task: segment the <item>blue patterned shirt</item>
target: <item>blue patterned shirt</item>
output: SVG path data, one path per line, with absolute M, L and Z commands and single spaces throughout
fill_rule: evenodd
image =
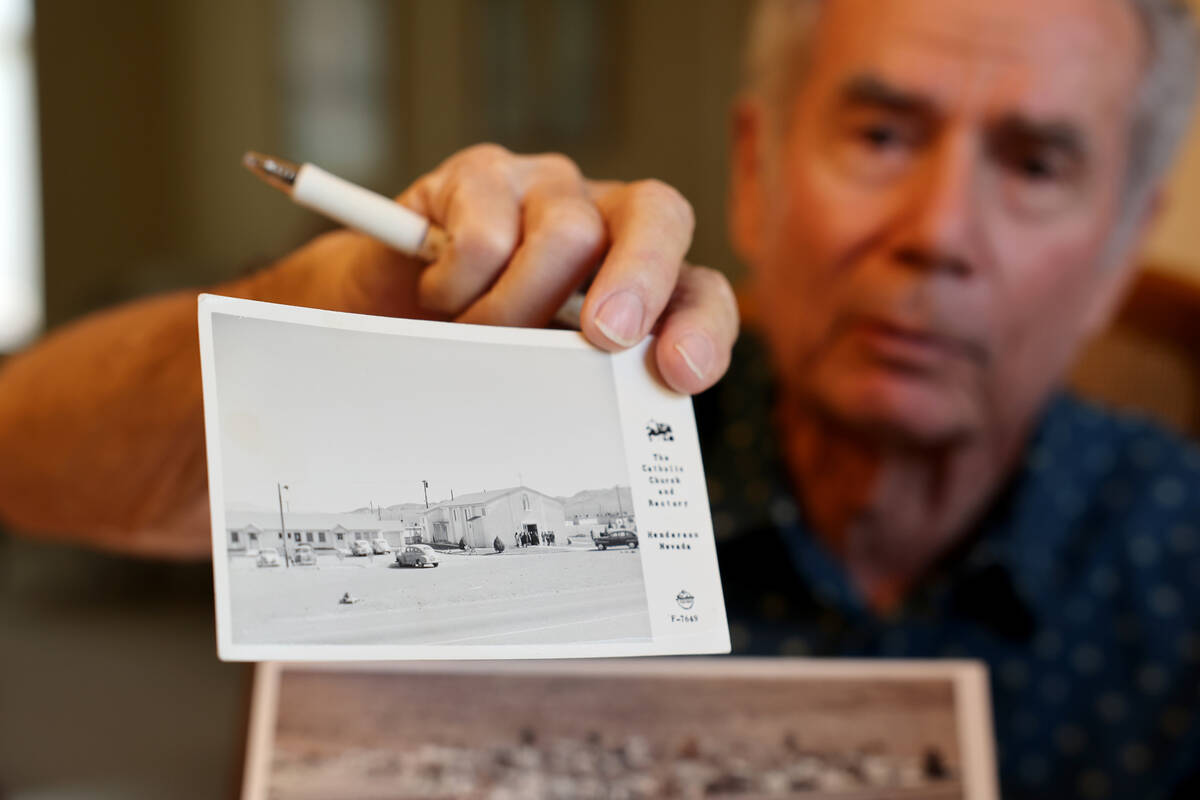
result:
M 792 493 L 770 429 L 771 382 L 762 348 L 743 336 L 729 377 L 696 401 L 735 653 L 913 658 L 964 657 L 982 659 L 989 666 L 1002 792 L 1005 798 L 1200 798 L 1200 504 L 1200 450 L 1145 420 L 1111 414 L 1063 394 L 1050 401 L 1021 464 L 975 530 L 908 595 L 900 608 L 884 616 L 872 611 L 839 562 L 810 531 Z

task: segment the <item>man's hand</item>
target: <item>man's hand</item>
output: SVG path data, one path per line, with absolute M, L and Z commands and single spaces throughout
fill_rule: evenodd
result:
M 629 348 L 654 330 L 659 336 L 654 355 L 659 371 L 671 388 L 692 394 L 710 387 L 726 371 L 738 327 L 737 307 L 729 282 L 717 271 L 683 263 L 695 227 L 691 206 L 674 188 L 655 180 L 624 183 L 586 181 L 572 160 L 560 155 L 518 156 L 496 145 L 478 145 L 456 154 L 416 182 L 397 199 L 445 229 L 453 243 L 437 262 L 424 266 L 380 248 L 365 247 L 347 266 L 354 270 L 353 284 L 375 304 L 388 297 L 393 313 L 410 313 L 411 293 L 420 309 L 446 319 L 469 323 L 516 326 L 544 326 L 573 291 L 595 273 L 582 310 L 582 332 L 596 346 L 611 351 Z

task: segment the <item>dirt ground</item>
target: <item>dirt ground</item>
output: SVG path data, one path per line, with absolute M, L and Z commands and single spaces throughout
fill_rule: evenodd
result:
M 634 550 L 603 551 L 561 547 L 512 549 L 502 552 L 442 553 L 440 567 L 396 568 L 392 556 L 345 558 L 322 556 L 317 566 L 257 569 L 252 559 L 236 558 L 229 563 L 234 642 L 254 644 L 533 644 L 650 639 L 650 626 L 639 553 Z M 338 602 L 348 591 L 358 602 L 347 605 Z

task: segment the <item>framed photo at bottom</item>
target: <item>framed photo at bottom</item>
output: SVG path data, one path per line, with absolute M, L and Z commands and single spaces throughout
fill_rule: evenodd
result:
M 726 657 L 536 662 L 261 663 L 256 669 L 242 796 L 247 800 L 305 800 L 309 798 L 702 798 L 912 798 L 988 800 L 998 797 L 990 707 L 985 667 L 970 661 L 857 661 Z

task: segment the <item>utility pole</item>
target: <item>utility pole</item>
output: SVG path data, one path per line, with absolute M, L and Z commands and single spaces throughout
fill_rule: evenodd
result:
M 287 533 L 284 518 L 282 495 L 282 490 L 289 487 L 286 485 L 282 485 L 277 482 L 277 496 L 279 503 L 279 508 L 281 527 L 281 534 L 283 538 L 283 546 L 285 561 L 285 568 L 290 568 L 290 558 L 288 552 L 288 544 Z
M 428 487 L 428 483 L 426 480 L 422 480 L 423 489 L 424 495 L 425 508 L 427 509 L 429 508 L 428 495 L 427 491 Z

